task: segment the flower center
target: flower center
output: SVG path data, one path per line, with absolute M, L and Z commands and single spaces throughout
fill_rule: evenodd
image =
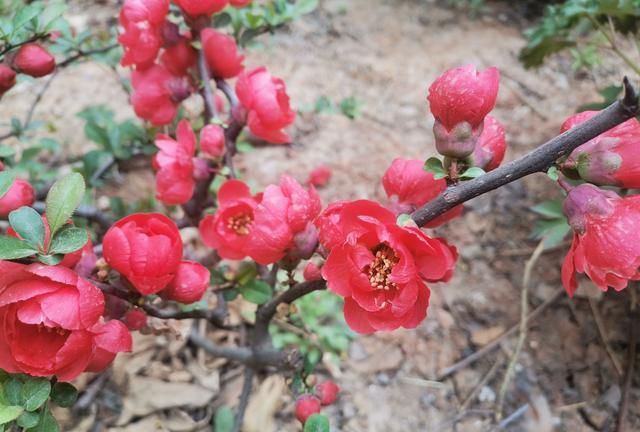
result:
M 399 262 L 399 258 L 391 247 L 383 243 L 375 247 L 372 251 L 375 256 L 368 268 L 368 274 L 371 285 L 374 289 L 389 291 L 393 289 L 397 289 L 397 285 L 388 279 L 395 265 Z
M 250 227 L 253 221 L 253 217 L 251 215 L 244 213 L 232 216 L 227 219 L 227 228 L 242 236 L 248 235 L 250 231 Z

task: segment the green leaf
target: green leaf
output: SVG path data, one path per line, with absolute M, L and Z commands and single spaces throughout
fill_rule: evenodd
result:
M 34 3 L 25 7 L 24 7 L 17 12 L 13 20 L 14 31 L 22 27 L 40 14 L 42 13 L 42 5 L 39 3 Z
M 309 417 L 305 423 L 304 427 L 303 432 L 330 432 L 330 426 L 328 418 L 326 416 L 319 414 L 314 414 Z
M 34 427 L 26 430 L 28 432 L 59 432 L 60 430 L 57 422 L 48 409 L 43 409 L 40 416 L 39 423 Z
M 233 411 L 229 406 L 223 405 L 216 411 L 213 424 L 213 432 L 230 432 L 233 430 L 234 422 L 234 415 Z
M 24 241 L 34 248 L 38 249 L 43 247 L 45 240 L 45 227 L 42 218 L 38 212 L 32 208 L 25 206 L 13 211 L 9 215 L 9 222 L 11 226 Z
M 77 400 L 78 396 L 78 391 L 72 384 L 59 382 L 54 385 L 51 394 L 51 400 L 56 404 L 61 407 L 66 408 L 72 407 Z
M 60 263 L 64 259 L 64 255 L 60 254 L 57 254 L 53 255 L 38 255 L 38 260 L 42 263 L 50 266 L 54 266 Z
M 318 6 L 320 0 L 300 0 L 295 3 L 295 13 L 301 15 L 307 14 L 313 12 Z
M 551 180 L 556 181 L 560 178 L 559 177 L 558 170 L 556 166 L 553 166 L 549 168 L 547 172 L 547 175 Z
M 563 211 L 562 202 L 559 200 L 548 200 L 532 207 L 531 208 L 532 211 L 547 219 L 557 219 L 555 218 L 565 219 Z
M 447 174 L 444 168 L 441 160 L 436 157 L 432 157 L 427 159 L 424 166 L 425 171 L 433 173 L 435 178 L 436 175 L 442 176 L 438 178 L 446 178 Z
M 85 191 L 85 185 L 84 178 L 79 173 L 72 173 L 59 180 L 53 185 L 48 194 L 46 200 L 46 212 L 52 238 L 58 230 L 72 217 L 73 213 L 80 204 L 83 198 Z
M 22 387 L 22 400 L 24 401 L 23 406 L 27 411 L 32 412 L 39 408 L 48 400 L 51 390 L 51 382 L 45 379 L 39 379 L 29 378 Z
M 16 176 L 15 172 L 9 170 L 0 172 L 0 198 L 2 198 L 9 190 L 13 184 L 15 180 Z
M 470 179 L 476 178 L 486 173 L 485 172 L 484 170 L 478 167 L 471 167 L 461 174 L 461 178 Z
M 14 155 L 16 150 L 12 147 L 4 144 L 0 144 L 0 157 L 3 158 L 9 157 Z
M 36 412 L 23 412 L 16 420 L 17 425 L 22 428 L 27 429 L 35 427 L 39 423 L 40 419 L 40 414 Z
M 66 225 L 59 230 L 53 238 L 49 247 L 48 254 L 65 254 L 77 251 L 83 247 L 88 242 L 88 235 L 85 229 L 75 227 L 71 225 Z
M 17 375 L 13 375 L 3 384 L 3 388 L 6 399 L 11 405 L 20 405 L 22 402 L 21 398 L 23 382 L 22 382 Z
M 238 290 L 234 288 L 229 288 L 231 289 L 227 289 L 223 290 L 223 296 L 224 300 L 228 302 L 231 301 L 235 300 L 238 296 L 239 295 L 239 291 Z
M 18 418 L 25 410 L 20 406 L 0 406 L 0 424 L 5 424 L 10 422 Z
M 235 278 L 239 285 L 245 285 L 252 281 L 252 280 L 256 278 L 257 274 L 257 268 L 255 262 L 249 261 L 244 261 L 240 263 L 238 272 Z
M 10 260 L 23 258 L 31 256 L 37 253 L 37 250 L 32 247 L 25 241 L 14 237 L 6 236 L 0 236 L 0 260 Z
M 270 285 L 263 281 L 258 280 L 254 279 L 247 284 L 240 287 L 239 290 L 240 294 L 248 301 L 255 304 L 263 304 L 267 302 L 271 299 L 272 295 L 272 289 Z

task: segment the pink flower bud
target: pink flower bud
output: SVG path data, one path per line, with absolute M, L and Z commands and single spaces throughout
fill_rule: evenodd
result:
M 168 21 L 164 21 L 160 28 L 160 33 L 163 43 L 163 47 L 168 47 L 173 46 L 179 42 L 183 39 L 180 33 L 180 30 L 178 25 L 167 20 Z
M 132 331 L 136 331 L 140 330 L 146 326 L 147 322 L 147 316 L 145 312 L 139 309 L 130 309 L 125 315 L 123 321 L 127 328 Z
M 321 274 L 321 270 L 315 263 L 311 262 L 310 262 L 306 264 L 306 265 L 303 272 L 303 276 L 306 282 L 307 281 L 314 281 L 319 280 L 322 278 Z
M 473 165 L 481 168 L 487 172 L 497 168 L 503 160 L 506 151 L 505 130 L 503 125 L 492 116 L 488 115 L 485 118 L 483 128 L 478 142 L 471 156 L 471 160 Z
M 306 394 L 299 397 L 296 402 L 295 407 L 295 414 L 297 418 L 303 425 L 311 415 L 319 413 L 321 409 L 321 404 L 320 400 L 316 397 L 310 394 Z
M 321 187 L 326 185 L 329 181 L 332 175 L 332 169 L 326 166 L 319 166 L 312 170 L 307 181 L 308 184 L 317 187 Z
M 336 402 L 340 388 L 332 381 L 327 381 L 317 385 L 315 389 L 316 394 L 320 400 L 320 401 L 323 406 L 330 405 Z
M 16 72 L 10 68 L 4 65 L 0 65 L 0 96 L 13 87 L 16 83 Z
M 207 27 L 201 34 L 203 48 L 209 69 L 214 77 L 227 79 L 237 76 L 244 68 L 243 62 L 245 57 L 240 55 L 234 39 L 230 36 Z
M 48 75 L 54 70 L 56 65 L 54 57 L 43 47 L 35 43 L 31 43 L 22 46 L 18 51 L 13 61 L 14 68 L 20 72 L 35 77 L 40 77 Z
M 210 16 L 222 10 L 227 4 L 229 0 L 173 0 L 177 5 L 181 7 L 184 12 L 191 17 L 206 16 Z
M 9 213 L 23 206 L 31 206 L 34 201 L 34 191 L 32 185 L 27 181 L 21 178 L 17 178 L 6 193 L 0 197 L 0 217 L 7 217 Z
M 197 262 L 183 261 L 179 266 L 175 277 L 171 283 L 161 292 L 161 296 L 167 299 L 186 304 L 190 304 L 201 300 L 204 294 L 208 288 L 210 283 L 210 273 L 208 269 Z
M 585 225 L 587 217 L 605 217 L 610 215 L 614 209 L 614 201 L 621 199 L 615 192 L 603 190 L 593 185 L 584 184 L 572 189 L 565 200 L 563 206 L 563 210 L 568 219 L 569 223 L 574 230 L 578 232 L 583 233 L 585 229 Z
M 224 130 L 218 125 L 211 124 L 204 127 L 200 132 L 200 151 L 207 156 L 214 158 L 222 157 L 225 149 L 225 139 Z
M 196 180 L 201 180 L 208 179 L 211 171 L 209 164 L 206 160 L 198 158 L 193 158 L 193 178 Z

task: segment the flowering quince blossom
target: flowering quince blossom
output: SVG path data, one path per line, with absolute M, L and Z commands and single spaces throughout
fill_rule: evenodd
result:
M 212 158 L 219 158 L 224 154 L 225 146 L 225 137 L 224 130 L 220 125 L 210 124 L 201 129 L 200 134 L 200 150 L 201 154 Z
M 201 36 L 203 49 L 208 65 L 213 77 L 226 79 L 236 77 L 244 68 L 243 62 L 245 57 L 240 55 L 234 39 L 230 36 L 210 28 L 206 28 L 201 32 Z
M 332 171 L 330 167 L 326 166 L 318 166 L 311 171 L 307 180 L 307 184 L 317 187 L 321 187 L 326 185 L 329 181 L 332 175 Z
M 196 148 L 196 137 L 188 120 L 182 120 L 178 125 L 176 134 L 178 140 L 174 140 L 163 134 L 158 135 L 154 143 L 159 149 L 158 154 L 154 157 L 153 164 L 158 171 L 156 175 L 156 198 L 167 205 L 174 205 L 186 203 L 192 197 L 195 185 L 193 160 Z
M 447 186 L 445 179 L 435 179 L 433 174 L 424 170 L 424 162 L 420 160 L 413 160 L 396 158 L 383 175 L 383 187 L 390 200 L 388 208 L 397 215 L 404 214 L 409 214 L 432 200 L 445 190 Z M 462 205 L 449 211 L 430 222 L 426 227 L 431 228 L 441 225 L 460 215 L 464 209 Z
M 192 88 L 187 77 L 173 75 L 162 65 L 156 64 L 147 69 L 133 71 L 132 78 L 133 93 L 131 99 L 136 114 L 141 118 L 149 121 L 155 126 L 162 126 L 171 123 L 177 114 L 177 105 L 191 94 Z
M 572 297 L 577 287 L 576 272 L 584 273 L 604 292 L 610 287 L 618 291 L 624 289 L 630 280 L 640 280 L 640 244 L 632 240 L 640 228 L 640 196 L 621 197 L 614 192 L 600 189 L 594 185 L 583 184 L 570 190 L 562 208 L 573 230 L 573 241 L 562 267 L 562 282 L 568 294 Z
M 296 399 L 295 409 L 295 413 L 296 417 L 302 424 L 306 423 L 307 419 L 314 414 L 318 414 L 321 410 L 321 403 L 319 399 L 315 396 L 310 394 L 305 394 Z
M 482 168 L 486 173 L 500 166 L 504 158 L 506 150 L 505 128 L 498 120 L 488 114 L 485 118 L 483 128 L 477 144 L 470 158 L 474 166 Z
M 100 322 L 104 311 L 104 296 L 100 290 L 65 267 L 36 264 L 26 265 L 0 261 L 0 368 L 10 373 L 24 373 L 39 377 L 55 376 L 61 381 L 71 381 L 84 371 L 98 372 L 104 370 L 113 360 L 117 353 L 131 351 L 132 341 L 125 325 L 118 321 Z
M 34 191 L 32 185 L 27 181 L 21 178 L 16 178 L 16 179 L 9 189 L 4 195 L 0 197 L 0 217 L 7 217 L 9 213 L 23 206 L 31 206 L 35 199 Z
M 306 190 L 289 176 L 283 176 L 279 185 L 269 185 L 262 194 L 252 196 L 247 185 L 239 180 L 229 180 L 223 184 L 218 193 L 219 208 L 217 212 L 204 218 L 200 225 L 200 231 L 205 244 L 217 250 L 220 256 L 227 259 L 241 259 L 248 256 L 260 264 L 266 265 L 277 262 L 293 250 L 302 255 L 308 252 L 309 244 L 315 245 L 317 238 L 312 222 L 320 211 L 320 200 L 315 190 Z
M 314 281 L 322 279 L 321 270 L 316 264 L 312 262 L 308 262 L 305 266 L 303 272 L 303 277 L 305 281 Z
M 185 304 L 190 304 L 201 300 L 209 286 L 210 282 L 210 273 L 208 269 L 202 265 L 196 262 L 186 261 L 182 261 L 178 267 L 175 278 L 171 282 L 166 288 L 162 290 L 161 295 L 163 298 Z
M 173 0 L 185 13 L 191 17 L 206 16 L 210 16 L 222 10 L 227 5 L 229 0 Z
M 340 390 L 339 386 L 332 381 L 326 381 L 319 384 L 315 387 L 315 392 L 320 401 L 323 406 L 331 405 L 336 402 Z
M 0 96 L 12 88 L 16 83 L 16 72 L 12 69 L 4 65 L 0 65 Z
M 472 64 L 467 66 L 450 69 L 435 80 L 430 87 L 428 98 L 431 111 L 435 118 L 434 133 L 436 140 L 436 146 L 439 153 L 454 158 L 464 158 L 473 152 L 482 129 L 484 118 L 495 106 L 497 95 L 500 75 L 498 70 L 492 67 L 480 73 Z
M 187 74 L 189 69 L 195 66 L 197 61 L 197 54 L 195 50 L 191 45 L 191 40 L 186 37 L 179 37 L 179 41 L 166 48 L 160 58 L 161 63 L 164 65 L 168 72 L 175 76 L 182 76 Z
M 123 47 L 125 52 L 121 60 L 123 66 L 134 65 L 139 68 L 146 68 L 152 65 L 162 45 L 161 29 L 169 10 L 169 0 L 125 0 L 119 15 L 119 22 L 124 30 L 117 39 Z
M 396 217 L 392 212 L 372 201 L 360 200 L 342 204 L 319 217 L 320 239 L 328 242 L 322 245 L 330 251 L 321 273 L 330 290 L 345 298 L 344 313 L 347 324 L 356 332 L 365 333 L 394 330 L 400 327 L 414 328 L 426 318 L 430 291 L 424 281 L 434 282 L 450 280 L 457 257 L 456 249 L 440 239 L 429 237 L 417 227 L 401 227 L 396 224 Z M 323 235 L 323 229 L 330 227 L 330 235 Z
M 637 145 L 640 140 L 640 123 L 636 118 L 632 118 L 609 130 L 575 149 L 563 164 L 563 170 L 568 169 L 567 175 L 576 174 L 585 181 L 599 185 L 607 185 L 628 188 L 640 188 L 640 152 Z M 596 115 L 598 111 L 587 111 L 575 115 L 566 120 L 561 129 L 561 133 L 568 130 Z
M 166 216 L 156 213 L 139 213 L 125 217 L 114 224 L 106 233 L 103 240 L 103 255 L 108 264 L 122 275 L 143 295 L 155 294 L 167 286 L 174 278 L 181 262 L 183 250 L 182 241 L 176 224 Z
M 286 92 L 285 84 L 281 79 L 273 77 L 264 67 L 261 67 L 243 72 L 238 78 L 236 85 L 237 95 L 242 105 L 248 112 L 247 124 L 254 135 L 268 142 L 275 144 L 282 144 L 290 142 L 290 136 L 281 130 L 294 122 L 296 114 L 290 107 L 289 97 Z
M 33 77 L 42 77 L 51 74 L 56 66 L 55 59 L 45 48 L 35 43 L 30 43 L 22 46 L 18 51 L 13 60 L 13 66 L 17 71 Z

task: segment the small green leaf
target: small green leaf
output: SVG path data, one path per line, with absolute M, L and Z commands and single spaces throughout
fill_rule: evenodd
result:
M 0 260 L 10 260 L 23 258 L 31 256 L 37 253 L 37 250 L 32 247 L 25 241 L 14 237 L 6 236 L 0 236 Z
M 402 226 L 406 226 L 406 225 L 411 223 L 412 221 L 411 215 L 409 214 L 399 214 L 396 221 L 397 225 Z
M 78 390 L 72 385 L 68 383 L 59 382 L 54 385 L 51 394 L 51 400 L 56 404 L 61 407 L 66 408 L 72 407 L 77 400 L 78 396 Z
M 239 290 L 240 294 L 248 301 L 255 304 L 263 304 L 267 302 L 271 299 L 272 295 L 272 288 L 266 282 L 255 279 L 246 284 L 240 287 Z
M 476 178 L 486 173 L 485 172 L 484 170 L 478 167 L 471 167 L 466 170 L 466 171 L 462 173 L 460 177 L 464 179 L 471 179 Z
M 15 181 L 16 175 L 13 171 L 2 171 L 0 174 L 0 198 L 2 198 L 9 190 Z
M 32 208 L 25 206 L 13 211 L 9 215 L 9 222 L 12 228 L 16 231 L 18 235 L 30 245 L 37 249 L 43 247 L 45 240 L 45 227 L 42 218 L 38 212 Z
M 300 0 L 295 3 L 295 13 L 301 15 L 307 14 L 313 12 L 318 6 L 320 0 Z
M 4 158 L 12 156 L 15 154 L 15 149 L 12 147 L 4 144 L 0 144 L 0 158 Z
M 22 400 L 24 401 L 23 405 L 26 411 L 33 412 L 39 408 L 48 400 L 51 390 L 51 382 L 45 379 L 39 379 L 29 378 L 22 387 Z
M 558 200 L 548 200 L 550 201 L 545 201 L 530 208 L 532 211 L 547 219 L 565 219 L 564 213 L 562 210 L 562 201 Z
M 58 230 L 72 217 L 73 213 L 80 204 L 83 198 L 85 191 L 85 185 L 84 178 L 79 173 L 71 173 L 56 182 L 49 191 L 46 201 L 46 212 L 52 238 Z
M 13 375 L 3 384 L 3 388 L 6 399 L 10 405 L 21 405 L 22 401 L 21 399 L 23 383 L 17 375 Z
M 19 417 L 25 410 L 20 406 L 0 406 L 0 424 L 5 424 L 13 421 Z
M 88 235 L 85 229 L 75 227 L 71 225 L 66 225 L 59 230 L 53 238 L 49 247 L 48 254 L 65 254 L 74 252 L 84 247 L 88 240 Z
M 245 285 L 257 277 L 257 268 L 255 263 L 251 261 L 244 261 L 240 263 L 238 272 L 235 278 L 239 285 Z
M 309 417 L 305 423 L 303 432 L 330 432 L 330 424 L 328 419 L 326 416 L 319 414 L 314 414 Z
M 441 160 L 436 157 L 431 157 L 425 162 L 424 169 L 425 171 L 433 173 L 435 178 L 435 176 L 442 176 L 438 178 L 446 178 L 447 174 L 444 168 Z
M 234 415 L 233 411 L 229 406 L 223 405 L 216 411 L 214 419 L 213 428 L 213 432 L 230 432 L 233 430 L 234 422 Z
M 57 254 L 53 255 L 38 255 L 38 260 L 42 263 L 50 266 L 54 266 L 60 263 L 64 259 L 64 255 L 60 254 Z
M 235 300 L 238 296 L 239 295 L 239 291 L 234 288 L 230 288 L 232 289 L 227 289 L 223 290 L 223 296 L 224 300 L 228 302 L 231 301 Z
M 59 426 L 56 420 L 52 415 L 48 409 L 42 409 L 40 417 L 38 424 L 34 427 L 27 430 L 27 432 L 60 432 Z
M 551 166 L 547 172 L 548 177 L 554 181 L 556 181 L 559 179 L 559 175 L 558 170 L 556 166 Z
M 35 427 L 39 423 L 40 419 L 39 413 L 35 412 L 23 412 L 16 420 L 17 425 L 22 428 L 27 429 Z

